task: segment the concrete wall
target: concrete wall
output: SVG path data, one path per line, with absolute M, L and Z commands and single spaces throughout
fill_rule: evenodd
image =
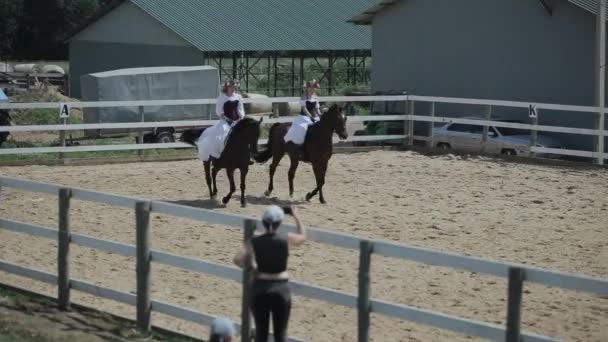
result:
M 86 74 L 123 68 L 165 66 L 187 66 L 202 65 L 204 61 L 204 54 L 130 2 L 126 2 L 72 38 L 69 45 L 70 71 L 70 95 L 77 98 L 81 97 L 80 86 L 80 77 Z
M 375 91 L 402 90 L 419 95 L 512 100 L 530 102 L 543 102 L 582 105 L 594 105 L 594 37 L 595 23 L 593 15 L 563 0 L 548 1 L 554 8 L 553 16 L 549 15 L 538 1 L 534 0 L 404 0 L 378 13 L 373 22 L 373 43 L 372 86 Z M 545 112 L 540 115 L 541 124 L 557 124 L 566 126 L 591 127 L 593 115 L 585 113 L 553 113 Z M 438 106 L 438 111 L 448 115 L 468 116 L 481 114 L 479 106 Z M 591 138 L 577 135 L 561 136 L 571 147 L 591 148 Z M 499 116 L 526 117 L 527 111 L 499 108 L 494 111 Z

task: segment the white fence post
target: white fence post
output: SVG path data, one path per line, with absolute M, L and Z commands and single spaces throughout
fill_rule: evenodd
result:
M 59 134 L 59 138 L 61 146 L 62 147 L 66 147 L 66 131 L 64 130 L 60 130 Z M 61 121 L 62 124 L 65 125 L 67 124 L 67 118 L 62 118 Z M 64 154 L 63 152 L 59 154 L 59 159 L 62 160 L 64 159 Z
M 413 134 L 414 130 L 414 123 L 413 119 L 409 118 L 404 121 L 404 135 L 406 136 L 403 143 L 404 148 L 412 148 L 414 140 Z M 405 102 L 407 115 L 414 115 L 415 109 L 415 101 L 411 100 Z
M 430 149 L 434 147 L 435 146 L 434 137 L 434 129 L 433 131 L 434 126 L 434 122 L 430 121 L 432 122 L 429 122 L 428 135 L 428 139 L 426 143 L 427 148 Z M 435 117 L 436 106 L 436 102 L 431 102 L 430 111 L 430 117 L 433 118 Z
M 597 129 L 598 129 L 597 142 L 597 147 L 596 149 L 598 154 L 596 158 L 595 163 L 599 165 L 604 165 L 605 141 L 605 137 L 604 133 L 605 127 L 605 112 L 603 108 L 599 113 Z
M 534 126 L 530 131 L 530 149 L 532 150 L 538 143 L 538 131 L 536 127 L 538 126 L 540 111 L 539 109 L 535 109 L 536 113 L 531 119 L 532 119 L 532 125 Z M 530 156 L 535 158 L 536 154 L 536 153 L 531 151 Z
M 483 128 L 482 145 L 482 152 L 485 153 L 487 148 L 487 143 L 489 131 L 489 127 L 488 124 L 484 124 Z M 492 106 L 487 104 L 486 109 L 486 110 L 484 114 L 484 119 L 487 121 L 491 121 L 492 110 Z
M 140 122 L 145 122 L 145 115 L 144 106 L 139 106 L 138 109 L 139 110 Z M 143 129 L 140 129 L 138 133 L 138 144 L 143 144 L 144 142 L 144 133 Z M 143 156 L 144 152 L 143 150 L 138 150 L 138 156 L 141 157 Z

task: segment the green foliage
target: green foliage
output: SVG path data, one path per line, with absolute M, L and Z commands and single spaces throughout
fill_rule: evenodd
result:
M 105 0 L 0 0 L 0 50 L 6 53 L 3 58 L 13 58 L 25 60 L 32 59 L 67 59 L 67 46 L 65 42 L 74 31 L 91 17 L 100 7 L 109 1 Z
M 0 51 L 3 55 L 12 54 L 16 40 L 19 26 L 18 19 L 22 14 L 23 10 L 23 0 L 0 0 Z
M 28 109 L 15 111 L 12 115 L 13 119 L 17 125 L 39 125 L 58 124 L 59 122 L 58 108 L 56 109 Z M 33 102 L 69 102 L 73 100 L 57 92 L 53 87 L 49 89 L 41 90 L 34 90 L 10 98 L 12 102 L 24 102 L 28 103 Z M 68 121 L 72 124 L 78 123 L 82 123 L 83 119 L 81 110 L 73 109 L 72 108 L 70 117 Z

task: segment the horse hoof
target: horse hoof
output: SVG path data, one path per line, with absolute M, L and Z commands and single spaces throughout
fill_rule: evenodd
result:
M 326 204 L 326 201 L 324 200 L 320 200 L 321 205 L 322 204 Z
M 309 202 L 310 202 L 310 201 L 312 197 L 313 196 L 309 193 L 305 196 L 305 200 Z
M 230 200 L 230 197 L 225 197 L 222 199 L 222 203 L 225 205 L 227 205 Z
M 246 208 L 247 206 L 246 202 L 242 202 L 241 205 L 242 208 Z
M 271 195 L 272 191 L 268 190 L 264 192 L 265 196 L 268 197 Z

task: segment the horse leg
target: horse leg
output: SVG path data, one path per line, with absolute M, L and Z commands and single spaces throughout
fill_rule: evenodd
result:
M 225 206 L 230 201 L 231 197 L 236 190 L 236 188 L 234 178 L 234 173 L 235 169 L 233 168 L 227 168 L 226 170 L 230 185 L 230 191 L 222 200 L 222 202 Z
M 322 164 L 321 164 L 319 168 L 319 178 L 317 181 L 317 186 L 319 190 L 319 197 L 320 203 L 325 204 L 326 204 L 323 193 L 323 187 L 325 183 L 325 178 L 327 170 L 327 164 L 326 162 Z
M 220 169 L 217 167 L 213 167 L 212 172 L 212 183 L 213 188 L 212 195 L 212 199 L 215 199 L 216 197 L 218 192 L 216 180 L 217 174 L 219 173 Z
M 307 194 L 305 198 L 307 200 L 305 201 L 309 201 L 315 196 L 316 196 L 319 191 L 320 187 L 319 186 L 321 180 L 320 175 L 321 171 L 320 170 L 320 166 L 317 164 L 313 163 L 313 172 L 315 176 L 316 183 L 317 185 L 315 189 Z
M 240 176 L 241 184 L 240 182 L 241 196 L 241 205 L 242 207 L 246 207 L 245 193 L 246 187 L 246 178 L 248 171 L 248 166 L 246 166 L 240 169 Z
M 297 152 L 293 151 L 289 151 L 290 163 L 290 167 L 288 172 L 289 190 L 290 197 L 293 197 L 294 189 L 294 180 L 297 168 L 298 168 L 299 162 L 299 158 Z
M 204 168 L 205 178 L 207 186 L 208 186 L 210 198 L 212 198 L 214 197 L 212 187 L 211 175 L 210 166 L 210 162 L 206 161 L 208 162 L 203 162 Z
M 273 154 L 273 159 L 269 169 L 269 183 L 267 191 L 265 192 L 265 196 L 270 196 L 273 190 L 274 190 L 273 181 L 274 176 L 277 168 L 280 162 L 284 155 L 284 153 L 285 152 L 274 155 Z

